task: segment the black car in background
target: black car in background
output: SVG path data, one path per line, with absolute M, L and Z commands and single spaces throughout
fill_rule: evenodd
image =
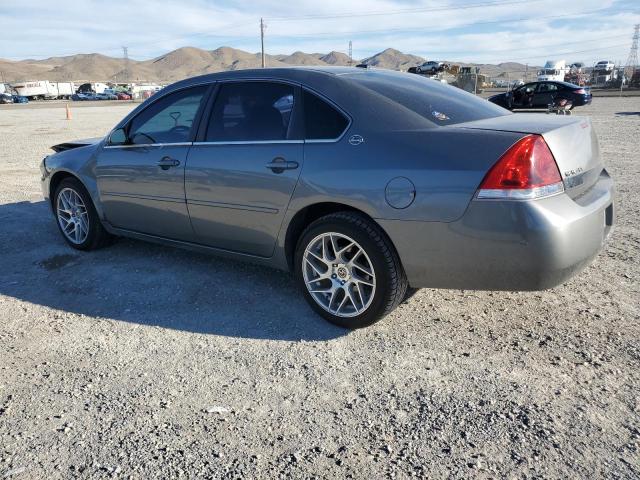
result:
M 527 83 L 508 92 L 493 96 L 488 99 L 491 102 L 511 110 L 518 109 L 546 109 L 552 104 L 556 104 L 561 100 L 567 100 L 571 102 L 573 107 L 586 105 L 591 103 L 592 99 L 592 95 L 589 88 L 580 86 L 565 82 L 555 81 L 543 81 Z

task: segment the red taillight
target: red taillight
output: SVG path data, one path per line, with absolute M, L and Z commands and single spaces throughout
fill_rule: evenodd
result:
M 587 93 L 585 89 L 583 88 L 581 88 L 577 90 L 574 90 L 574 93 L 579 94 L 585 94 Z
M 529 135 L 520 140 L 508 149 L 486 175 L 480 186 L 478 198 L 536 198 L 563 191 L 562 179 L 554 158 L 544 139 L 539 135 Z

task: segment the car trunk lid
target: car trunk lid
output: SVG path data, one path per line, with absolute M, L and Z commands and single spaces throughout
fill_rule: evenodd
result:
M 555 159 L 564 183 L 567 194 L 573 198 L 580 196 L 595 184 L 604 166 L 601 157 L 596 134 L 588 117 L 530 114 L 523 113 L 497 117 L 457 125 L 454 127 L 473 129 L 510 132 L 541 135 L 549 147 Z

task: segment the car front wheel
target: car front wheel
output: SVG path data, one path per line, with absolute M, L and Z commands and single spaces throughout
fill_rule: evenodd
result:
M 67 178 L 62 180 L 56 189 L 54 196 L 53 206 L 58 226 L 66 242 L 72 247 L 79 250 L 92 250 L 105 245 L 110 241 L 110 236 L 101 223 L 90 196 L 80 181 L 74 178 Z
M 330 322 L 345 328 L 353 329 L 369 326 L 388 314 L 402 302 L 405 297 L 408 285 L 405 273 L 395 250 L 386 236 L 377 225 L 363 215 L 353 212 L 338 212 L 323 217 L 310 224 L 302 235 L 298 243 L 295 256 L 295 275 L 307 301 L 314 310 Z

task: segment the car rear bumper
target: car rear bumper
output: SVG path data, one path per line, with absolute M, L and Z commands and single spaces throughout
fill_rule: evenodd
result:
M 583 96 L 578 96 L 574 101 L 574 106 L 581 106 L 588 105 L 592 103 L 592 95 L 581 95 Z
M 559 285 L 586 266 L 600 251 L 615 222 L 614 187 L 611 179 L 604 170 L 597 183 L 579 198 L 573 200 L 565 193 L 533 201 L 509 201 L 473 200 L 461 220 L 449 223 L 378 220 L 396 246 L 411 286 L 418 288 L 441 288 L 514 291 L 547 289 Z

